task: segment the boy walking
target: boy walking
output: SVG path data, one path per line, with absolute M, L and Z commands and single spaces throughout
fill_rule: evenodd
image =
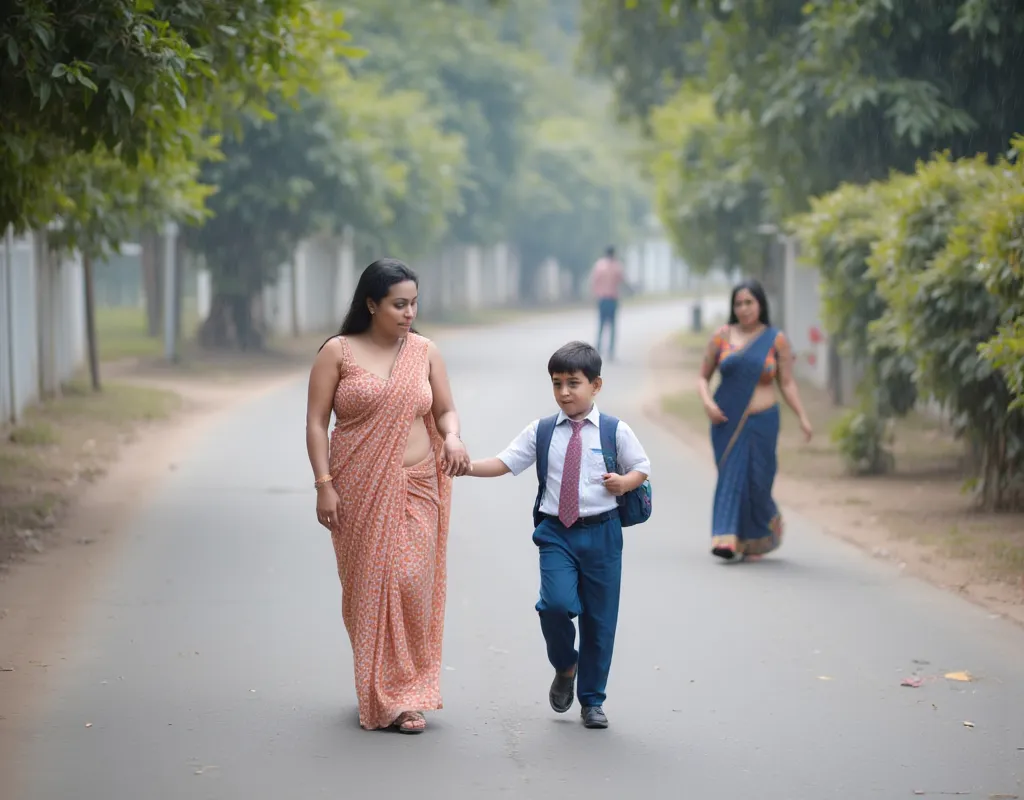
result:
M 622 498 L 645 484 L 651 467 L 648 457 L 629 425 L 599 413 L 594 401 L 602 386 L 602 358 L 594 346 L 573 341 L 556 351 L 547 363 L 559 414 L 532 422 L 498 457 L 473 462 L 467 475 L 478 477 L 496 477 L 510 473 L 518 475 L 536 463 L 539 487 L 534 510 L 534 542 L 539 548 L 541 584 L 537 609 L 550 663 L 556 672 L 548 694 L 551 707 L 558 713 L 568 712 L 574 701 L 574 686 L 577 682 L 583 722 L 587 728 L 608 728 L 608 720 L 603 709 L 618 616 L 623 538 Z M 579 651 L 573 618 L 579 617 Z

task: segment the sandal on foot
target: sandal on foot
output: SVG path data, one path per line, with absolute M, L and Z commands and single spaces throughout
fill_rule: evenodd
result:
M 713 555 L 727 562 L 738 560 L 741 556 L 737 553 L 735 549 L 731 547 L 716 547 L 711 550 Z
M 426 727 L 426 721 L 424 715 L 419 712 L 403 712 L 396 720 L 393 724 L 399 733 L 413 735 L 422 733 Z

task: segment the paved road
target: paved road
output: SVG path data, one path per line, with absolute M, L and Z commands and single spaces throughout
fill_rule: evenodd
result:
M 529 477 L 457 484 L 450 554 L 449 609 L 443 682 L 447 707 L 420 738 L 358 730 L 348 648 L 339 613 L 339 591 L 328 537 L 316 525 L 302 434 L 304 384 L 253 400 L 211 433 L 135 521 L 101 591 L 88 598 L 81 629 L 59 668 L 25 762 L 26 800 L 261 800 L 372 797 L 441 798 L 604 798 L 678 796 L 700 800 L 809 800 L 913 797 L 913 792 L 1024 795 L 1024 635 L 1002 621 L 828 538 L 791 514 L 788 541 L 781 555 L 760 565 L 721 567 L 706 554 L 712 477 L 704 460 L 638 415 L 647 347 L 686 318 L 679 305 L 627 310 L 623 318 L 623 363 L 608 366 L 603 406 L 632 421 L 653 459 L 656 511 L 651 523 L 628 534 L 621 622 L 607 708 L 613 727 L 604 733 L 583 730 L 574 712 L 559 718 L 546 705 L 549 676 L 535 615 L 536 557 L 527 523 L 534 487 Z M 592 334 L 589 314 L 457 334 L 443 343 L 472 453 L 494 454 L 529 420 L 551 409 L 545 365 L 548 353 L 568 339 Z M 916 659 L 930 662 L 926 672 L 968 669 L 984 679 L 966 686 L 939 680 L 916 690 L 899 687 Z

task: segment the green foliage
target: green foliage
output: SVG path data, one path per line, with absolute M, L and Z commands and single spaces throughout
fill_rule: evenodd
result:
M 585 0 L 585 64 L 614 80 L 620 107 L 646 121 L 654 104 L 673 104 L 672 92 L 687 80 L 713 95 L 717 116 L 726 121 L 736 114 L 745 124 L 746 136 L 733 138 L 729 148 L 710 148 L 700 157 L 708 162 L 703 170 L 712 184 L 719 183 L 715 167 L 746 172 L 753 163 L 761 174 L 763 211 L 745 216 L 744 227 L 805 210 L 808 198 L 833 190 L 842 183 L 884 179 L 891 169 L 911 171 L 916 160 L 946 148 L 957 158 L 980 151 L 997 154 L 1014 132 L 1024 128 L 1024 106 L 1008 101 L 1024 82 L 1024 60 L 1019 58 L 1019 43 L 1024 32 L 1024 6 L 999 0 L 937 0 L 923 16 L 920 4 L 906 0 L 770 0 L 669 0 L 660 4 L 627 0 Z M 702 209 L 681 199 L 678 204 L 662 203 L 663 221 L 681 240 L 697 228 Z
M 975 478 L 983 505 L 997 510 L 1024 503 L 1024 412 L 1014 400 L 1021 361 L 1014 361 L 1024 306 L 1024 277 L 1020 268 L 1024 239 L 1024 176 L 1021 166 L 1002 159 L 991 166 L 983 155 L 955 161 L 945 154 L 920 164 L 912 176 L 896 175 L 886 183 L 840 189 L 814 203 L 811 211 L 792 222 L 809 258 L 821 267 L 825 298 L 835 335 L 855 357 L 868 362 L 861 407 L 836 431 L 851 465 L 869 464 L 883 449 L 884 421 L 909 411 L 918 394 L 937 400 L 950 412 L 956 428 L 980 457 Z
M 817 267 L 821 274 L 821 294 L 823 318 L 831 335 L 845 353 L 862 363 L 868 359 L 870 349 L 869 326 L 881 317 L 886 305 L 878 294 L 875 280 L 869 275 L 867 262 L 874 244 L 880 238 L 885 219 L 879 210 L 886 205 L 885 187 L 876 184 L 864 186 L 844 184 L 833 192 L 811 200 L 809 211 L 790 220 L 789 227 L 801 240 L 801 258 L 808 264 Z
M 459 208 L 449 216 L 448 242 L 488 244 L 504 240 L 515 246 L 520 255 L 522 288 L 529 292 L 535 267 L 552 256 L 580 276 L 607 242 L 623 243 L 647 209 L 635 166 L 624 157 L 632 142 L 604 113 L 609 103 L 607 90 L 572 75 L 568 68 L 576 46 L 577 0 L 523 0 L 517 3 L 453 2 L 432 5 L 428 14 L 417 0 L 399 0 L 385 5 L 367 0 L 339 0 L 356 40 L 367 48 L 367 56 L 351 66 L 358 84 L 374 76 L 389 91 L 414 91 L 426 96 L 441 129 L 462 139 L 466 164 L 459 177 Z M 419 237 L 421 253 L 431 242 Z
M 234 306 L 236 335 L 244 346 L 258 343 L 249 322 L 251 297 L 273 279 L 301 241 L 317 232 L 338 232 L 346 225 L 372 235 L 392 252 L 411 251 L 439 240 L 459 202 L 458 188 L 463 166 L 461 138 L 439 131 L 435 115 L 422 95 L 412 92 L 384 93 L 381 81 L 368 78 L 353 80 L 340 65 L 326 63 L 317 77 L 318 93 L 304 92 L 295 103 L 272 99 L 272 116 L 249 115 L 240 134 L 229 134 L 223 142 L 223 159 L 205 164 L 202 179 L 217 189 L 208 202 L 213 218 L 186 232 L 188 246 L 205 257 L 220 301 Z M 226 343 L 223 332 L 210 331 L 208 342 Z
M 1024 137 L 1017 137 L 1013 143 L 1014 166 L 1001 172 L 997 189 L 986 196 L 978 221 L 981 226 L 979 263 L 988 291 L 998 298 L 1003 309 L 997 334 L 980 347 L 980 352 L 994 366 L 1002 371 L 1012 395 L 1011 409 L 1024 412 L 1024 190 L 1024 161 L 1020 158 L 1024 148 Z
M 841 456 L 851 472 L 858 475 L 878 475 L 890 472 L 894 466 L 894 457 L 891 448 L 893 438 L 891 422 L 872 410 L 859 408 L 847 412 L 836 423 L 832 431 L 832 440 L 838 444 Z
M 102 151 L 134 168 L 146 156 L 157 169 L 162 158 L 191 157 L 196 119 L 208 125 L 227 121 L 238 107 L 256 108 L 269 89 L 294 93 L 309 69 L 338 38 L 337 20 L 325 20 L 315 6 L 295 0 L 238 0 L 229 4 L 204 0 L 183 4 L 174 0 L 99 0 L 86 7 L 63 0 L 16 0 L 0 25 L 0 97 L 0 226 L 40 226 L 49 222 L 53 212 L 51 185 L 65 174 L 72 156 Z
M 651 114 L 651 141 L 647 151 L 647 170 L 654 182 L 656 208 L 676 247 L 694 269 L 706 270 L 714 266 L 730 267 L 754 263 L 764 242 L 757 230 L 761 218 L 764 183 L 752 153 L 743 151 L 749 136 L 749 126 L 744 118 L 735 114 L 722 117 L 716 114 L 711 96 L 684 88 L 667 104 Z
M 554 257 L 579 280 L 587 273 L 602 245 L 623 240 L 632 214 L 628 204 L 633 188 L 615 163 L 613 154 L 595 142 L 591 124 L 586 118 L 574 117 L 548 117 L 537 124 L 523 167 L 523 175 L 517 183 L 516 212 L 510 224 L 510 238 L 519 245 L 520 257 L 526 265 L 535 266 L 548 257 Z
M 74 154 L 63 163 L 63 172 L 53 187 L 53 203 L 59 215 L 60 226 L 48 236 L 51 247 L 68 250 L 75 249 L 93 258 L 98 258 L 129 240 L 143 227 L 157 227 L 168 221 L 197 224 L 207 217 L 205 202 L 214 189 L 198 182 L 200 169 L 198 163 L 181 153 L 166 156 L 158 162 L 144 154 L 133 168 L 101 147 L 94 152 Z M 220 158 L 215 139 L 197 145 L 196 151 L 211 159 Z
M 495 13 L 485 13 L 461 3 L 435 4 L 425 13 L 421 0 L 395 0 L 384 5 L 374 0 L 339 0 L 356 41 L 367 50 L 366 56 L 350 66 L 357 79 L 378 75 L 388 90 L 414 91 L 424 94 L 437 111 L 444 131 L 457 134 L 464 140 L 467 168 L 461 186 L 460 211 L 451 221 L 453 239 L 466 243 L 494 243 L 501 239 L 525 145 L 524 118 L 527 87 L 526 59 L 498 37 Z
M 637 119 L 646 125 L 651 111 L 671 101 L 683 80 L 703 73 L 703 60 L 697 45 L 701 36 L 701 17 L 689 8 L 682 17 L 664 13 L 656 3 L 629 3 L 622 0 L 581 0 L 581 44 L 576 62 L 583 71 L 607 78 L 611 83 L 621 120 Z
M 790 220 L 789 227 L 800 239 L 802 260 L 819 268 L 823 316 L 830 334 L 843 352 L 864 368 L 861 408 L 853 414 L 863 417 L 856 427 L 842 427 L 838 436 L 854 436 L 858 441 L 849 443 L 850 466 L 855 472 L 863 469 L 861 461 L 869 455 L 870 471 L 887 468 L 892 459 L 876 457 L 885 452 L 880 440 L 868 447 L 866 438 L 882 435 L 885 420 L 893 416 L 903 416 L 913 409 L 918 399 L 915 377 L 917 366 L 915 359 L 909 356 L 886 314 L 888 304 L 879 293 L 876 278 L 869 268 L 868 261 L 893 213 L 889 204 L 894 188 L 890 185 L 872 184 L 865 186 L 845 184 L 832 193 L 813 200 L 809 211 Z

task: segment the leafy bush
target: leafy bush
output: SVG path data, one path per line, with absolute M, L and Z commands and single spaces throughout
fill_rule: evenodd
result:
M 832 440 L 838 444 L 840 453 L 851 472 L 860 475 L 875 475 L 887 473 L 894 468 L 894 458 L 891 448 L 893 438 L 891 421 L 885 419 L 870 410 L 855 409 L 840 417 L 832 431 Z
M 919 393 L 938 399 L 951 412 L 955 428 L 978 456 L 972 482 L 985 509 L 1007 509 L 1024 504 L 1024 372 L 1024 169 L 1008 157 L 990 164 L 984 155 L 955 161 L 945 154 L 918 165 L 914 175 L 895 175 L 888 181 L 860 187 L 846 186 L 813 202 L 811 210 L 791 223 L 804 247 L 804 255 L 821 269 L 825 311 L 829 328 L 844 350 L 868 367 L 859 407 L 844 418 L 833 433 L 844 457 L 855 472 L 876 473 L 892 468 L 888 420 L 912 410 Z
M 820 269 L 823 315 L 830 334 L 844 353 L 866 368 L 859 407 L 840 423 L 833 433 L 850 470 L 855 473 L 879 474 L 893 468 L 894 460 L 883 439 L 890 428 L 886 421 L 892 417 L 905 415 L 916 405 L 918 395 L 914 376 L 917 365 L 898 345 L 895 333 L 883 318 L 888 308 L 885 299 L 879 294 L 875 277 L 869 271 L 868 260 L 876 244 L 881 238 L 890 215 L 889 202 L 892 187 L 880 184 L 861 186 L 846 184 L 834 192 L 814 200 L 810 211 L 793 219 L 789 225 L 801 241 L 803 258 Z

